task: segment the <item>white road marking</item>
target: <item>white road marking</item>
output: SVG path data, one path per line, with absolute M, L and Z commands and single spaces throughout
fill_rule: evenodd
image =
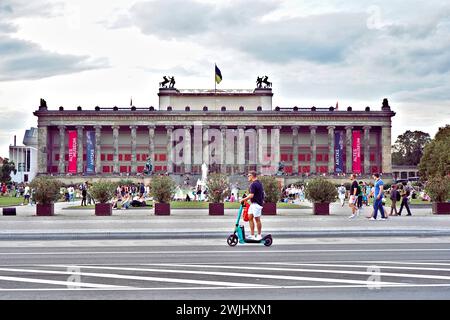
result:
M 38 283 L 69 286 L 73 287 L 76 286 L 80 286 L 94 288 L 112 288 L 116 289 L 121 288 L 125 288 L 122 286 L 108 285 L 88 283 L 68 281 L 60 281 L 54 280 L 38 279 L 18 277 L 4 276 L 0 276 L 0 280 L 7 281 L 17 282 Z M 75 289 L 78 290 L 82 288 L 80 288 Z
M 302 272 L 321 273 L 345 274 L 358 275 L 373 275 L 373 272 L 361 271 L 349 271 L 326 269 L 300 269 L 302 268 L 291 269 L 287 268 L 257 267 L 257 270 L 274 271 Z M 425 279 L 446 280 L 450 280 L 450 276 L 423 275 L 419 274 L 392 273 L 383 272 L 376 272 L 380 276 L 395 277 L 414 278 Z M 193 265 L 187 264 L 171 264 L 169 266 L 188 267 L 215 268 L 216 269 L 236 269 L 255 270 L 255 267 L 237 266 L 226 266 L 208 265 L 204 265 L 198 266 L 194 264 Z M 169 264 L 159 264 L 162 266 L 168 266 Z M 153 265 L 151 264 L 143 264 L 146 265 Z
M 161 282 L 182 283 L 203 284 L 208 285 L 227 286 L 236 287 L 247 286 L 264 287 L 264 285 L 257 285 L 242 283 L 227 282 L 217 281 L 197 280 L 185 279 L 181 279 L 158 277 L 151 277 L 135 276 L 115 274 L 101 273 L 77 272 L 76 275 L 85 276 L 98 277 L 103 278 L 126 279 L 131 280 L 150 281 Z M 45 270 L 30 269 L 8 268 L 0 268 L 0 271 L 17 272 L 31 273 L 54 274 L 58 274 L 71 275 L 75 274 L 74 272 Z M 66 266 L 58 265 L 58 267 L 62 267 L 66 268 Z M 74 281 L 69 284 L 74 285 Z M 85 269 L 89 267 L 83 267 Z
M 331 278 L 302 277 L 296 276 L 273 275 L 267 274 L 254 274 L 238 272 L 239 273 L 219 272 L 196 271 L 188 270 L 176 270 L 160 269 L 138 268 L 109 267 L 103 266 L 84 266 L 81 268 L 93 269 L 111 270 L 132 271 L 159 272 L 167 273 L 190 274 L 212 275 L 232 277 L 257 278 L 281 280 L 307 281 L 316 282 L 346 283 L 349 284 L 362 284 L 375 286 L 376 285 L 382 285 L 397 284 L 399 283 L 387 282 L 363 281 L 359 280 L 351 280 Z M 70 265 L 44 265 L 50 267 L 63 267 L 80 268 L 82 266 Z M 232 266 L 228 267 L 236 270 L 241 269 L 252 269 L 239 266 Z M 171 264 L 171 266 L 183 266 L 181 265 Z
M 66 288 L 6 288 L 0 288 L 0 292 L 5 291 L 147 291 L 151 290 L 158 291 L 193 290 L 236 290 L 261 289 L 261 287 L 250 286 L 240 287 L 217 287 L 219 286 L 209 287 L 204 286 L 200 287 L 152 287 L 148 288 L 136 287 L 102 288 L 82 288 L 78 289 Z M 307 285 L 285 286 L 279 286 L 270 285 L 263 288 L 266 289 L 315 289 L 356 288 L 367 288 L 367 285 Z M 385 285 L 384 288 L 392 288 L 437 287 L 450 287 L 450 284 L 392 284 L 390 285 Z
M 388 269 L 409 270 L 435 271 L 439 271 L 450 272 L 450 269 L 444 268 L 433 268 L 411 267 L 401 267 L 386 265 L 378 265 L 382 263 L 374 262 L 364 265 L 360 265 L 352 264 L 354 265 L 342 264 L 338 264 L 316 263 L 307 263 L 275 262 L 255 262 L 251 264 L 262 265 L 276 265 L 299 266 L 308 266 L 317 267 L 315 266 L 324 267 L 333 267 L 356 268 L 367 268 L 375 265 L 380 268 Z
M 366 253 L 371 252 L 423 252 L 430 251 L 435 252 L 450 251 L 450 248 L 436 248 L 394 249 L 383 248 L 377 249 L 328 249 L 294 250 L 273 250 L 269 248 L 263 249 L 261 246 L 261 250 L 234 250 L 230 248 L 229 250 L 218 250 L 190 251 L 186 250 L 180 251 L 79 251 L 57 252 L 0 252 L 0 256 L 3 255 L 91 255 L 108 254 L 112 255 L 129 254 L 143 254 L 147 255 L 152 254 L 166 255 L 171 254 L 182 254 L 186 255 L 199 254 L 226 254 L 259 253 L 267 254 L 272 253 L 329 253 L 352 252 L 362 252 Z

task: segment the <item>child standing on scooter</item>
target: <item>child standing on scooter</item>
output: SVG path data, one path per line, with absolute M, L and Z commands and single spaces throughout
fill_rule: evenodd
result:
M 247 176 L 248 176 L 248 180 L 251 184 L 249 190 L 249 195 L 245 197 L 241 200 L 241 204 L 248 200 L 252 201 L 248 211 L 250 231 L 249 239 L 260 240 L 262 239 L 262 228 L 261 217 L 263 205 L 264 197 L 264 193 L 263 186 L 259 180 L 257 179 L 257 175 L 255 171 L 250 171 Z M 255 237 L 254 233 L 255 225 L 255 220 L 258 232 L 258 235 Z

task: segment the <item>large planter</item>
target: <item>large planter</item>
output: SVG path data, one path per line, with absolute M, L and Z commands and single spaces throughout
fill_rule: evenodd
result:
M 263 204 L 262 215 L 276 215 L 276 203 L 265 203 Z
M 155 203 L 155 206 L 154 211 L 155 215 L 170 215 L 170 203 Z
M 224 215 L 224 203 L 209 203 L 209 215 Z
M 110 203 L 96 203 L 95 206 L 95 215 L 98 216 L 111 216 L 112 214 L 112 204 Z
M 330 209 L 329 211 L 330 205 L 329 203 L 314 203 L 313 206 L 313 214 L 316 215 L 329 215 L 330 213 Z
M 437 202 L 438 203 L 434 202 L 433 204 L 432 202 L 432 213 L 435 214 L 450 214 L 450 203 L 448 202 L 441 203 Z
M 16 214 L 16 208 L 14 207 L 10 207 L 12 208 L 3 208 L 3 215 L 6 216 L 15 216 Z
M 39 202 L 36 206 L 36 215 L 39 216 L 53 216 L 54 214 L 54 204 L 39 204 Z

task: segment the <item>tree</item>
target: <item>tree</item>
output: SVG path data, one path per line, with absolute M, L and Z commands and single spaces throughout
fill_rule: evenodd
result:
M 403 134 L 398 136 L 396 141 L 393 147 L 392 159 L 393 165 L 413 165 L 415 166 L 419 164 L 423 154 L 425 146 L 431 141 L 430 135 L 421 131 L 412 131 L 408 130 Z
M 10 161 L 9 160 L 8 158 L 4 158 L 3 160 L 3 164 L 1 168 L 0 175 L 0 182 L 3 183 L 7 183 L 11 181 L 11 173 L 12 171 L 15 175 L 17 172 L 14 162 Z
M 423 156 L 419 165 L 419 169 L 422 180 L 427 180 L 433 177 L 444 177 L 450 175 L 450 125 L 446 125 L 445 127 L 439 129 L 439 130 L 435 137 L 425 148 Z

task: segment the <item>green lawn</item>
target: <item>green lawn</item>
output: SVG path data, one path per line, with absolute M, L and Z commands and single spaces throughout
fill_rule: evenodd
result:
M 23 201 L 23 197 L 17 198 L 16 197 L 0 196 L 0 207 L 16 206 L 21 204 Z
M 209 202 L 199 202 L 193 201 L 189 202 L 181 201 L 171 201 L 171 209 L 209 209 Z M 307 209 L 311 207 L 301 205 L 282 203 L 278 203 L 276 208 L 283 209 Z M 225 202 L 225 209 L 238 209 L 240 205 L 238 202 L 229 203 L 231 202 Z M 90 205 L 86 206 L 73 206 L 67 207 L 64 209 L 94 209 L 94 205 Z M 147 206 L 147 208 L 152 208 L 152 206 Z M 119 203 L 119 208 L 121 207 Z
M 412 200 L 408 203 L 411 205 L 429 205 L 432 203 L 428 201 L 423 201 L 420 199 L 410 199 Z M 388 198 L 386 198 L 386 201 L 385 206 L 386 206 L 390 207 L 392 201 Z M 401 200 L 399 201 L 397 201 L 397 206 L 398 208 L 401 204 Z M 373 203 L 373 199 L 370 200 L 370 204 L 372 207 Z M 346 204 L 348 203 L 348 199 L 346 199 Z M 337 202 L 339 202 L 338 200 Z
M 428 205 L 432 203 L 428 201 L 423 201 L 420 199 L 410 199 L 412 200 L 408 203 L 411 205 Z M 391 205 L 391 200 L 388 198 L 386 198 L 386 203 L 385 205 L 390 207 Z M 398 207 L 401 205 L 401 200 L 396 202 Z

